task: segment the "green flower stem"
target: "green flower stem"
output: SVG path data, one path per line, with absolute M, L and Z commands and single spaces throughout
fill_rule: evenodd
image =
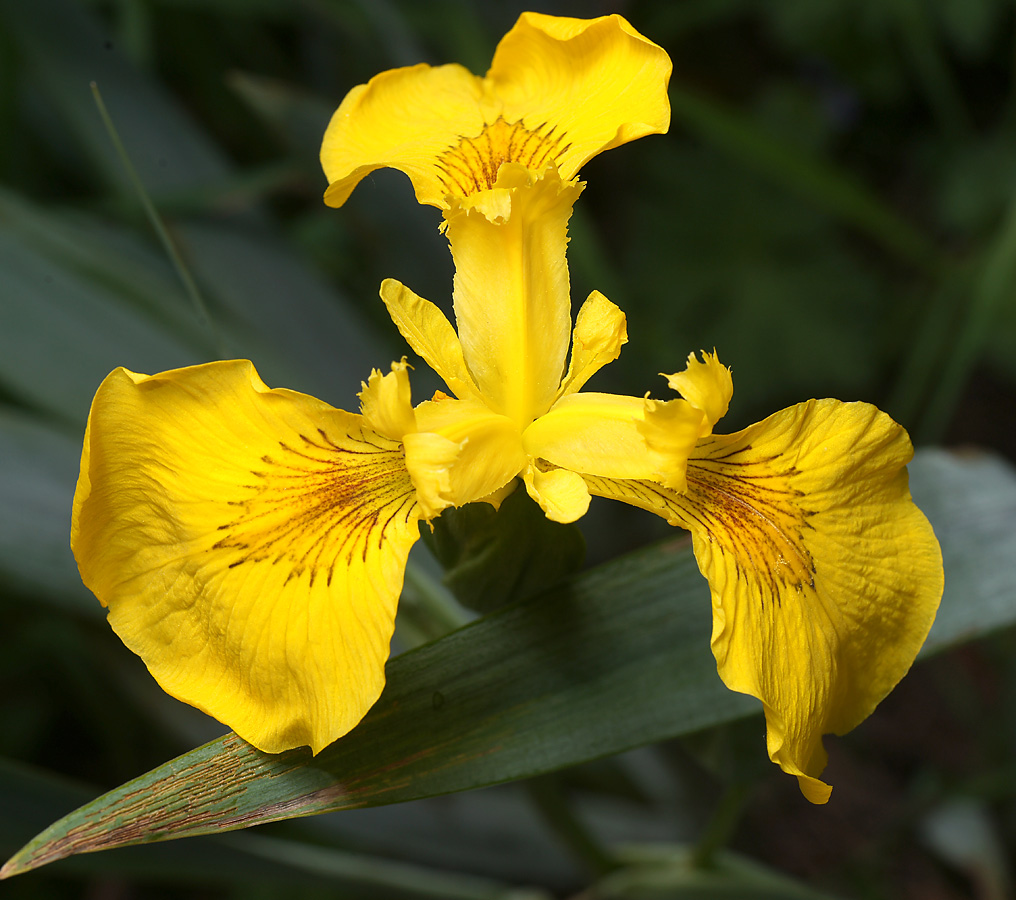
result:
M 737 825 L 749 793 L 749 786 L 742 782 L 735 782 L 729 786 L 721 797 L 711 819 L 694 849 L 692 857 L 693 865 L 697 868 L 706 868 L 712 865 L 715 856 L 729 841 Z
M 551 774 L 531 779 L 525 783 L 530 799 L 546 823 L 572 852 L 578 860 L 584 864 L 598 877 L 620 868 L 621 864 L 611 856 L 595 835 L 580 819 L 576 814 L 558 776 Z
M 538 813 L 551 829 L 584 865 L 598 876 L 614 870 L 618 866 L 586 826 L 578 818 L 556 775 L 546 775 L 526 782 L 528 797 Z M 458 629 L 468 621 L 468 617 L 447 589 L 419 566 L 411 564 L 406 569 L 406 588 L 400 614 L 412 609 L 415 614 L 411 618 L 411 630 L 420 643 L 439 638 L 445 634 Z
M 404 609 L 406 603 L 420 613 L 415 622 L 418 629 L 430 640 L 436 639 L 461 627 L 469 621 L 469 616 L 458 604 L 447 589 L 419 566 L 411 563 L 406 567 L 405 578 L 405 586 L 407 590 L 403 598 Z

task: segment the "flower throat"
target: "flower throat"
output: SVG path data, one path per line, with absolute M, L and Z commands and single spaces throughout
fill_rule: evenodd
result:
M 544 123 L 531 130 L 520 120 L 510 124 L 500 117 L 496 121 L 488 125 L 475 137 L 462 137 L 458 144 L 445 151 L 437 160 L 441 181 L 448 193 L 463 196 L 494 187 L 501 164 L 511 162 L 518 163 L 533 171 L 541 171 L 550 164 L 557 164 L 570 147 L 566 133 Z

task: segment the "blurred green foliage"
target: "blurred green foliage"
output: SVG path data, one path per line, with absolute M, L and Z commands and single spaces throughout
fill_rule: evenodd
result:
M 164 696 L 106 628 L 101 609 L 79 582 L 65 541 L 81 430 L 94 387 L 117 364 L 149 372 L 231 355 L 252 358 L 268 384 L 302 389 L 349 409 L 362 377 L 405 352 L 376 295 L 381 279 L 393 276 L 447 309 L 452 270 L 436 211 L 417 207 L 404 176 L 382 171 L 364 182 L 341 212 L 324 208 L 317 148 L 329 116 L 349 88 L 396 64 L 459 61 L 480 73 L 523 5 L 466 0 L 0 0 L 0 671 L 0 849 L 10 852 L 66 810 L 220 733 L 222 728 Z M 673 56 L 673 129 L 594 159 L 572 228 L 570 255 L 575 300 L 597 287 L 627 312 L 631 339 L 619 361 L 596 376 L 593 389 L 662 394 L 657 372 L 678 371 L 689 351 L 715 347 L 736 378 L 730 430 L 811 395 L 870 400 L 891 412 L 923 443 L 980 444 L 1016 460 L 1016 173 L 1015 8 L 1005 0 L 639 0 L 615 5 L 577 1 L 539 4 L 539 11 L 584 16 L 620 11 Z M 863 897 L 1004 897 L 1016 838 L 1016 668 L 1012 634 L 1004 633 L 921 665 L 862 730 L 833 747 L 837 792 L 829 809 L 804 809 L 795 789 L 765 762 L 756 719 L 554 776 L 552 781 L 331 816 L 242 835 L 84 857 L 4 884 L 5 897 L 284 897 L 298 884 L 306 897 L 507 897 L 505 884 L 538 884 L 564 897 L 589 881 L 599 845 L 734 836 L 735 847 L 834 894 Z M 721 857 L 711 885 L 691 881 L 681 852 L 635 850 L 641 876 L 609 876 L 590 897 L 750 896 L 725 882 L 744 866 Z M 89 82 L 97 82 L 130 155 L 210 309 L 211 327 L 202 323 L 145 216 L 93 104 Z M 670 532 L 653 518 L 600 505 L 583 525 L 594 563 Z M 419 366 L 413 378 L 418 399 L 437 387 Z M 793 896 L 785 884 L 767 884 L 756 896 Z

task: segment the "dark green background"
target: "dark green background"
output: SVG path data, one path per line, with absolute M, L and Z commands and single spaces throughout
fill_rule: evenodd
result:
M 316 151 L 329 115 L 349 88 L 396 64 L 459 61 L 480 74 L 521 8 L 514 3 L 321 0 L 127 0 L 100 2 L 0 0 L 0 758 L 0 849 L 10 852 L 70 807 L 218 734 L 221 729 L 163 696 L 107 629 L 99 606 L 78 583 L 65 540 L 80 436 L 91 393 L 116 364 L 151 371 L 232 355 L 252 358 L 269 385 L 299 388 L 351 409 L 361 378 L 406 352 L 376 295 L 382 278 L 394 277 L 447 308 L 452 270 L 436 210 L 417 208 L 405 176 L 386 171 L 367 178 L 342 210 L 325 209 Z M 611 151 L 588 164 L 569 245 L 574 299 L 599 288 L 628 313 L 630 344 L 590 388 L 665 396 L 660 372 L 678 371 L 691 350 L 715 348 L 734 373 L 735 397 L 723 429 L 732 430 L 813 395 L 869 400 L 896 416 L 920 444 L 977 445 L 1016 459 L 1013 401 L 1016 378 L 1016 10 L 1004 0 L 660 0 L 653 2 L 540 4 L 539 11 L 586 16 L 619 11 L 674 58 L 672 132 Z M 560 811 L 571 808 L 604 840 L 696 840 L 730 783 L 749 782 L 732 846 L 768 864 L 844 897 L 992 897 L 992 879 L 1016 844 L 1016 676 L 1012 635 L 1005 632 L 921 665 L 860 731 L 833 746 L 834 803 L 814 810 L 764 758 L 759 719 L 538 783 L 337 816 L 306 826 L 273 826 L 275 836 L 526 884 L 544 884 L 565 897 L 589 880 Z M 108 855 L 3 884 L 10 897 L 291 897 L 269 847 L 258 865 L 202 840 Z M 96 80 L 128 150 L 206 300 L 214 327 L 203 327 L 124 175 L 88 89 Z M 603 503 L 583 523 L 594 563 L 671 533 L 660 520 Z M 324 874 L 309 896 L 351 896 Z M 418 365 L 413 382 L 418 400 L 438 385 Z

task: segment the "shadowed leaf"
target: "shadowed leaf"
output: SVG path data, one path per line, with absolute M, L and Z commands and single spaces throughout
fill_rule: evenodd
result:
M 389 662 L 387 690 L 359 727 L 316 757 L 301 749 L 271 757 L 230 734 L 184 755 L 80 808 L 49 828 L 13 857 L 1 871 L 7 877 L 77 853 L 198 834 L 215 833 L 273 820 L 420 798 L 527 777 L 729 721 L 757 710 L 756 702 L 723 688 L 708 649 L 709 595 L 685 541 L 658 545 L 582 574 L 561 588 L 501 610 L 446 637 Z M 1016 575 L 1010 563 L 1016 551 L 1016 477 L 1010 467 L 990 457 L 957 458 L 939 450 L 921 454 L 912 466 L 912 488 L 942 541 L 947 577 L 946 597 L 928 648 L 937 649 L 1016 621 Z

